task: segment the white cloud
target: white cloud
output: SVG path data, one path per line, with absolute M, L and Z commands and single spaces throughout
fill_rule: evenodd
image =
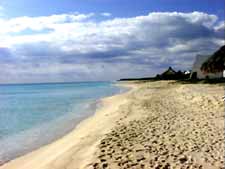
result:
M 110 13 L 105 12 L 100 14 L 103 16 L 108 17 L 112 16 L 112 14 Z
M 225 21 L 221 21 L 219 24 L 214 27 L 215 31 L 221 31 L 225 30 Z
M 52 15 L 48 16 L 32 17 L 23 16 L 25 17 L 19 17 L 11 19 L 5 20 L 7 19 L 0 19 L 0 23 L 1 27 L 0 31 L 0 35 L 3 34 L 1 35 L 12 33 L 19 33 L 27 29 L 29 29 L 33 31 L 41 31 L 47 29 L 53 29 L 59 25 L 67 24 L 69 23 L 80 22 L 85 21 L 85 20 L 94 16 L 94 13 L 91 13 L 87 14 L 68 14 Z
M 0 17 L 4 16 L 4 7 L 0 5 Z
M 224 40 L 222 32 L 224 32 L 224 23 L 217 24 L 218 20 L 217 16 L 199 12 L 187 13 L 169 12 L 159 13 L 149 13 L 149 15 L 126 18 L 107 19 L 106 21 L 95 21 L 93 13 L 87 14 L 66 14 L 36 17 L 21 17 L 8 20 L 0 19 L 0 25 L 3 25 L 0 30 L 0 42 L 1 46 L 9 50 L 11 59 L 7 66 L 1 63 L 1 49 L 0 52 L 0 65 L 5 70 L 0 73 L 0 77 L 10 77 L 12 78 L 20 74 L 22 81 L 35 81 L 33 79 L 45 81 L 49 76 L 66 80 L 73 75 L 71 80 L 84 80 L 93 79 L 97 80 L 104 79 L 113 79 L 129 77 L 151 76 L 167 67 L 171 65 L 177 68 L 190 68 L 196 54 L 201 53 L 208 53 L 212 52 L 220 46 L 224 44 Z M 26 34 L 27 29 L 32 33 Z

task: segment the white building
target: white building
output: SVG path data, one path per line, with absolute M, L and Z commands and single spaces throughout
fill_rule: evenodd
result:
M 201 67 L 204 62 L 211 56 L 207 55 L 209 56 L 205 55 L 197 55 L 194 63 L 192 69 L 192 77 L 195 72 L 197 73 L 197 78 L 200 79 L 210 78 L 211 79 L 218 78 L 222 78 L 223 76 L 223 72 L 215 73 L 206 73 L 201 71 Z

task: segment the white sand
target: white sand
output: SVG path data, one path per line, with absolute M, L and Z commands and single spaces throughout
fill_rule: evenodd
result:
M 60 169 L 105 168 L 191 168 L 200 168 L 219 169 L 224 167 L 223 163 L 224 147 L 224 104 L 221 98 L 224 93 L 224 87 L 216 85 L 194 84 L 180 84 L 162 81 L 162 82 L 135 83 L 127 84 L 134 88 L 127 93 L 103 99 L 103 106 L 98 110 L 96 114 L 80 123 L 76 129 L 64 137 L 53 143 L 8 163 L 1 167 L 0 169 Z

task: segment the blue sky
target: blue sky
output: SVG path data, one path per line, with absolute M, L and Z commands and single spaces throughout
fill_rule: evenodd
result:
M 129 17 L 148 14 L 150 12 L 171 12 L 175 11 L 180 12 L 189 12 L 198 11 L 205 12 L 209 14 L 214 14 L 224 20 L 224 8 L 225 4 L 224 0 L 162 0 L 108 0 L 61 0 L 63 1 L 49 0 L 44 1 L 42 0 L 4 0 L 0 3 L 5 7 L 7 17 L 26 16 L 36 16 L 56 14 L 72 12 L 88 13 L 95 12 L 107 12 L 112 13 L 116 17 Z
M 197 54 L 211 54 L 222 45 L 224 45 L 224 24 L 224 0 L 131 0 L 65 0 L 61 1 L 49 0 L 44 1 L 40 0 L 1 0 L 0 5 L 0 64 L 1 68 L 0 77 L 0 83 L 62 82 L 67 81 L 110 80 L 115 80 L 121 78 L 151 76 L 161 72 L 169 66 L 173 66 L 176 69 L 190 69 Z
M 116 17 L 129 17 L 148 14 L 150 12 L 171 12 L 175 11 L 180 12 L 185 12 L 200 11 L 208 13 L 217 15 L 220 19 L 224 19 L 224 0 L 171 0 L 131 0 L 133 1 L 127 0 L 65 0 L 61 1 L 49 0 L 44 1 L 42 0 L 3 0 L 1 4 L 3 5 L 6 11 L 7 17 L 26 16 L 35 16 L 56 14 L 72 12 L 76 11 L 81 13 L 102 12 L 107 12 L 112 13 Z

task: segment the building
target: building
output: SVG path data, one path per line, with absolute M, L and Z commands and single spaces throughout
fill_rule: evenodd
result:
M 168 70 L 166 70 L 163 74 L 162 72 L 162 76 L 172 76 L 176 75 L 176 71 L 171 67 L 169 67 Z
M 175 80 L 186 79 L 190 77 L 190 76 L 185 75 L 184 72 L 179 71 L 177 72 L 171 67 L 170 66 L 167 70 L 160 75 L 158 75 L 157 74 L 156 79 L 167 80 Z
M 204 72 L 201 70 L 201 68 L 204 62 L 205 63 L 211 56 L 209 55 L 197 55 L 194 63 L 192 69 L 191 78 L 203 79 L 210 78 L 208 79 L 222 78 L 223 76 L 223 72 L 212 73 Z
M 223 46 L 218 50 L 208 59 L 207 60 L 207 61 L 202 64 L 201 69 L 203 72 L 218 73 L 223 73 L 223 77 L 225 77 L 225 45 Z

